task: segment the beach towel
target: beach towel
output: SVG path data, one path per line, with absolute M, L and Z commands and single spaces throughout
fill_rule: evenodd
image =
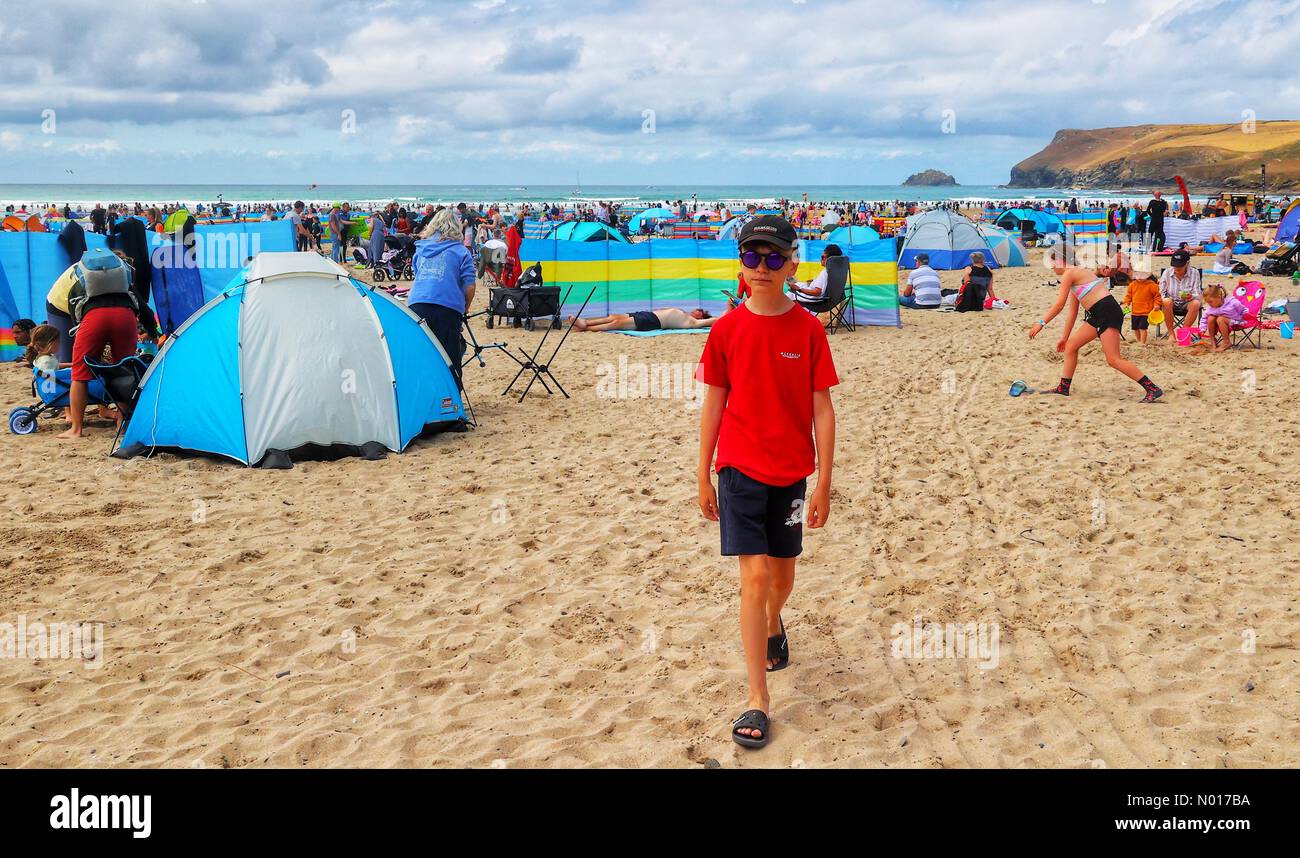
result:
M 694 328 L 692 329 L 660 329 L 649 331 L 622 330 L 606 331 L 606 333 L 612 333 L 640 337 L 652 337 L 664 335 L 681 334 L 707 333 L 711 328 Z

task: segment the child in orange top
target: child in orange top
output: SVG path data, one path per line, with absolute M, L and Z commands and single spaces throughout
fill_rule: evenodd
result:
M 1148 316 L 1159 304 L 1160 296 L 1158 283 L 1148 276 L 1142 279 L 1134 279 L 1130 281 L 1123 302 L 1123 307 L 1131 307 L 1131 327 L 1139 343 L 1146 344 L 1148 340 L 1149 329 Z

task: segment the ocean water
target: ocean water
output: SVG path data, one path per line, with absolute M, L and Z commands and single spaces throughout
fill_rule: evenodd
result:
M 927 188 L 872 185 L 713 185 L 695 186 L 673 185 L 514 186 L 496 185 L 217 185 L 195 184 L 120 185 L 100 184 L 0 184 L 0 205 L 70 205 L 81 208 L 99 203 L 195 204 L 289 202 L 323 203 L 346 200 L 356 203 L 391 202 L 411 206 L 429 203 L 507 204 L 547 202 L 576 203 L 611 201 L 630 204 L 680 200 L 706 202 L 773 201 L 784 198 L 800 201 L 805 193 L 811 201 L 1011 201 L 1060 199 L 1119 200 L 1136 198 L 1130 193 L 1073 189 L 1013 189 L 990 185 Z

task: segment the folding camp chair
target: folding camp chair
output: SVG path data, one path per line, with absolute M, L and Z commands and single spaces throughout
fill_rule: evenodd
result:
M 833 256 L 826 259 L 827 286 L 823 298 L 817 301 L 799 303 L 813 314 L 828 313 L 829 319 L 826 326 L 828 333 L 834 333 L 842 327 L 852 332 L 856 328 L 851 314 L 852 304 L 852 291 L 850 261 L 848 256 Z
M 1267 290 L 1263 284 L 1258 282 L 1242 282 L 1234 291 L 1234 295 L 1247 308 L 1241 325 L 1236 324 L 1230 325 L 1231 348 L 1246 344 L 1258 348 L 1262 348 L 1263 333 L 1265 329 L 1262 316 L 1266 301 Z
M 553 392 L 546 382 L 548 378 L 566 398 L 571 398 L 552 373 L 550 369 L 573 327 L 567 328 L 546 363 L 538 363 L 537 359 L 544 347 L 553 327 L 545 326 L 543 336 L 531 356 L 522 347 L 518 350 L 524 358 L 520 363 L 519 371 L 501 395 L 507 395 L 525 372 L 532 370 L 532 376 L 519 398 L 519 402 L 522 402 L 535 382 L 540 383 L 549 395 Z M 594 295 L 597 288 L 593 287 L 574 317 L 579 319 Z M 559 305 L 565 306 L 574 287 L 570 285 Z

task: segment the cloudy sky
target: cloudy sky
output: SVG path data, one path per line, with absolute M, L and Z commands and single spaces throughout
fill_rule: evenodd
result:
M 746 183 L 895 184 L 921 168 L 944 168 L 965 184 L 1005 183 L 1011 165 L 1045 146 L 1057 130 L 1164 122 L 1238 123 L 1249 109 L 1261 120 L 1296 118 L 1300 87 L 1292 70 L 1300 33 L 1300 0 L 1053 0 L 978 2 L 947 0 L 437 0 L 118 0 L 0 0 L 0 182 L 542 184 L 615 184 Z

